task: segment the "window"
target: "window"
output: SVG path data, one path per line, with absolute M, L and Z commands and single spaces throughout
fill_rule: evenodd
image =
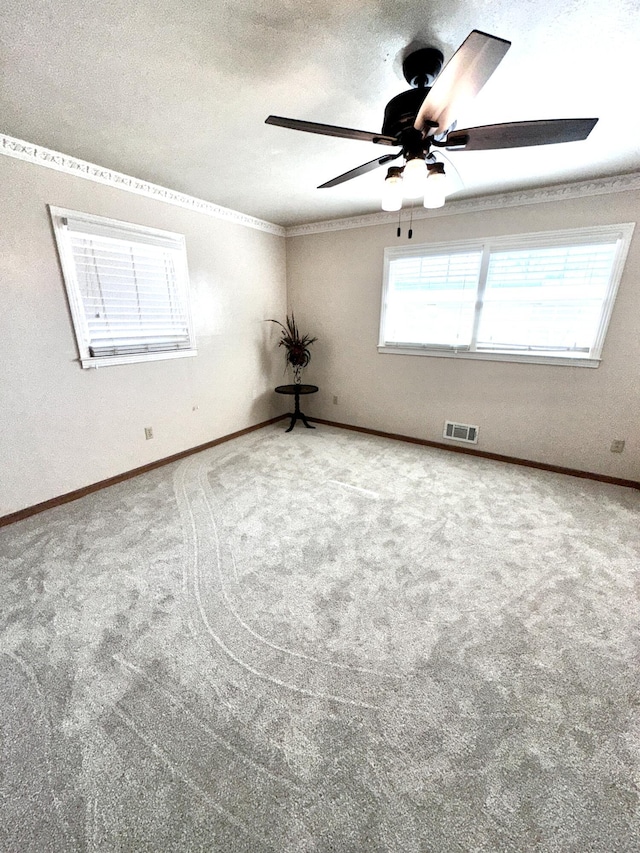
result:
M 50 206 L 51 215 L 82 366 L 84 368 L 196 355 L 189 300 L 189 285 L 184 237 L 180 235 Z
M 391 248 L 385 250 L 384 277 L 379 351 L 425 355 L 597 366 L 634 224 L 625 224 L 592 229 L 515 236 L 454 244 Z

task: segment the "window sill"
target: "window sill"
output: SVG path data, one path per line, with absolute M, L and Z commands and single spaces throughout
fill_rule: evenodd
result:
M 153 353 L 143 353 L 135 355 L 100 357 L 88 357 L 80 359 L 81 366 L 85 369 L 106 367 L 111 366 L 138 363 L 160 360 L 197 356 L 197 349 L 190 349 L 188 350 L 172 351 Z
M 477 352 L 429 349 L 419 346 L 414 347 L 404 346 L 378 345 L 378 353 L 461 359 L 552 365 L 598 368 L 602 360 L 597 358 L 562 356 L 545 356 L 537 354 Z

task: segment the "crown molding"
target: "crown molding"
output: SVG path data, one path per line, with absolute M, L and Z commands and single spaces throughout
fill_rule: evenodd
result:
M 0 154 L 42 166 L 184 208 L 216 218 L 275 235 L 289 237 L 397 223 L 398 214 L 383 212 L 285 227 L 176 191 L 40 146 L 0 133 Z M 419 220 L 447 216 L 628 191 L 640 190 L 640 171 L 596 179 L 586 180 L 458 200 L 454 199 L 438 210 L 419 208 L 413 212 L 413 220 Z
M 77 158 L 0 133 L 0 154 L 56 170 L 71 175 L 103 184 L 187 209 L 222 220 L 279 236 L 285 236 L 286 231 L 283 227 L 189 195 L 117 172 Z
M 413 210 L 413 221 L 444 216 L 464 214 L 541 203 L 621 192 L 640 190 L 640 173 L 636 172 L 589 180 L 539 187 L 531 189 L 450 201 L 442 208 L 435 210 L 428 210 L 421 207 Z M 382 225 L 396 224 L 398 220 L 398 213 L 381 212 L 352 217 L 324 221 L 286 227 L 286 237 L 298 236 Z

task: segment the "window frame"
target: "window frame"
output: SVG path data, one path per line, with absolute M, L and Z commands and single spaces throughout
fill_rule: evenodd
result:
M 597 368 L 601 362 L 602 350 L 635 226 L 633 222 L 600 226 L 496 236 L 447 242 L 430 243 L 413 246 L 387 247 L 384 251 L 384 259 L 378 352 L 392 354 L 555 365 L 565 365 Z M 491 252 L 496 252 L 532 248 L 548 248 L 556 246 L 574 246 L 600 241 L 614 236 L 618 242 L 611 270 L 607 292 L 603 300 L 598 330 L 588 355 L 559 355 L 555 350 L 553 355 L 545 355 L 538 351 L 527 353 L 521 351 L 474 349 L 481 314 Z M 482 251 L 477 282 L 474 321 L 474 335 L 469 347 L 413 343 L 385 341 L 385 324 L 389 300 L 390 266 L 394 259 L 463 252 Z
M 65 208 L 48 205 L 53 228 L 79 356 L 78 360 L 82 368 L 86 369 L 196 356 L 197 352 L 190 298 L 190 284 L 187 261 L 185 236 L 181 234 Z M 117 237 L 131 242 L 168 248 L 174 253 L 174 259 L 177 290 L 185 314 L 189 344 L 187 348 L 124 354 L 93 356 L 90 352 L 91 339 L 82 294 L 78 280 L 72 246 L 66 224 L 67 219 L 87 224 L 88 228 L 98 234 L 103 230 L 103 236 Z

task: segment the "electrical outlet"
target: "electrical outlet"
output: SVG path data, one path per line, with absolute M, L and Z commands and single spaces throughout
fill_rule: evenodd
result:
M 610 448 L 611 452 L 618 453 L 622 453 L 624 449 L 625 445 L 625 440 L 613 440 Z
M 152 427 L 148 427 L 144 429 L 145 437 L 145 439 L 148 440 L 153 438 L 153 429 Z
M 336 405 L 338 404 L 338 398 L 335 394 L 333 397 L 333 404 Z

